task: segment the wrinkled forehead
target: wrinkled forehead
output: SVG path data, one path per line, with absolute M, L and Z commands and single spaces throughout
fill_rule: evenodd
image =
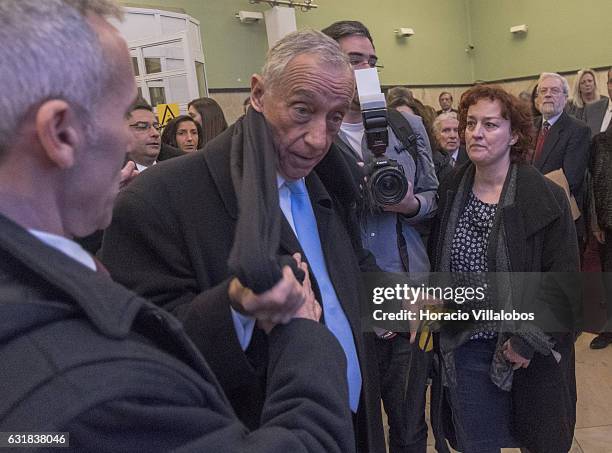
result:
M 293 58 L 287 65 L 279 81 L 279 87 L 287 97 L 299 93 L 306 95 L 317 95 L 340 100 L 344 98 L 348 102 L 352 99 L 354 92 L 354 77 L 353 73 L 348 66 L 342 65 L 336 65 L 323 61 L 313 54 L 302 54 Z
M 459 125 L 459 121 L 455 119 L 449 118 L 450 119 L 445 119 L 440 122 L 441 125 L 441 129 L 452 128 L 457 128 Z

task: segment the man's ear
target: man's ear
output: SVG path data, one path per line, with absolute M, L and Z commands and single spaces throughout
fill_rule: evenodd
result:
M 35 122 L 37 137 L 49 160 L 53 162 L 56 166 L 62 169 L 70 168 L 74 164 L 75 158 L 75 152 L 78 147 L 80 135 L 77 131 L 79 128 L 79 123 L 74 111 L 67 102 L 60 100 L 49 100 L 42 104 L 39 108 L 36 114 Z
M 264 107 L 263 98 L 265 90 L 264 84 L 262 76 L 257 74 L 253 74 L 251 78 L 251 106 L 257 111 L 261 113 Z

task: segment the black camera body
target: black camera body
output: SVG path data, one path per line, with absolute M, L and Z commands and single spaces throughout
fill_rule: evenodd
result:
M 367 145 L 374 155 L 374 160 L 364 167 L 367 180 L 366 188 L 370 206 L 378 209 L 388 206 L 396 205 L 405 197 L 408 190 L 408 182 L 403 168 L 396 160 L 387 158 L 384 154 L 388 145 L 388 127 L 386 105 L 378 106 L 367 109 L 362 103 L 362 113 Z
M 367 181 L 366 186 L 369 196 L 375 206 L 381 208 L 398 204 L 405 197 L 408 190 L 408 183 L 403 168 L 396 160 L 383 157 L 376 157 L 370 164 L 366 166 Z

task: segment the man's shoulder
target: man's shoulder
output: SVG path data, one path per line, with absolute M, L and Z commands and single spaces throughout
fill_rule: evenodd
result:
M 582 132 L 586 131 L 590 134 L 590 129 L 588 125 L 582 120 L 574 117 L 566 112 L 563 112 L 560 117 L 558 121 L 561 123 L 564 128 L 572 129 L 578 132 Z
M 43 414 L 53 423 L 67 423 L 75 416 L 98 404 L 130 399 L 181 400 L 183 404 L 193 404 L 188 400 L 194 396 L 192 391 L 202 387 L 202 377 L 193 369 L 145 341 L 141 341 L 135 333 L 121 339 L 113 338 L 100 331 L 85 315 L 74 313 L 57 313 L 55 318 L 15 334 L 9 342 L 0 347 L 0 360 L 3 365 L 3 381 L 10 384 L 0 391 L 0 406 L 7 422 L 21 419 L 20 415 L 34 407 L 38 413 L 31 420 L 39 420 Z M 41 398 L 49 401 L 43 405 L 39 404 Z M 40 309 L 49 311 L 41 302 Z M 173 386 L 168 386 L 167 382 L 173 382 Z M 163 335 L 163 329 L 158 332 Z
M 188 154 L 161 162 L 149 168 L 136 177 L 126 188 L 121 191 L 117 199 L 116 206 L 126 203 L 127 201 L 142 200 L 148 205 L 160 206 L 181 204 L 192 199 L 198 188 L 204 186 L 210 178 L 209 162 L 205 157 L 206 151 L 200 150 Z M 226 163 L 229 169 L 229 156 Z M 223 158 L 223 152 L 217 157 Z

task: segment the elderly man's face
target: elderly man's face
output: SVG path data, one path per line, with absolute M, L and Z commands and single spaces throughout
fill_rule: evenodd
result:
M 312 54 L 301 54 L 292 59 L 286 67 L 280 81 L 271 89 L 265 86 L 265 81 L 258 82 L 262 92 L 258 94 L 258 86 L 254 87 L 255 108 L 263 113 L 271 129 L 275 147 L 278 153 L 280 174 L 288 180 L 295 180 L 306 176 L 327 153 L 347 111 L 354 93 L 354 80 L 351 72 L 346 66 L 339 67 L 320 62 L 317 56 Z
M 440 130 L 436 133 L 436 137 L 442 149 L 448 152 L 454 152 L 459 146 L 459 141 L 458 128 L 459 124 L 458 120 L 454 119 L 447 119 L 440 121 Z
M 555 77 L 546 77 L 538 84 L 538 94 L 536 100 L 536 107 L 541 112 L 545 119 L 553 117 L 562 112 L 566 104 L 567 99 L 567 95 L 563 90 L 563 83 Z
M 104 100 L 100 101 L 93 114 L 90 134 L 85 135 L 82 144 L 77 151 L 74 166 L 69 169 L 65 179 L 65 194 L 63 201 L 66 218 L 64 223 L 70 225 L 69 235 L 82 236 L 106 227 L 110 223 L 114 201 L 119 190 L 120 172 L 127 151 L 133 139 L 126 123 L 126 115 L 136 95 L 136 88 L 127 46 L 116 30 L 102 18 L 93 16 L 90 20 L 99 37 L 108 59 L 114 61 L 108 70 L 115 72 L 108 78 L 114 82 L 107 89 Z

